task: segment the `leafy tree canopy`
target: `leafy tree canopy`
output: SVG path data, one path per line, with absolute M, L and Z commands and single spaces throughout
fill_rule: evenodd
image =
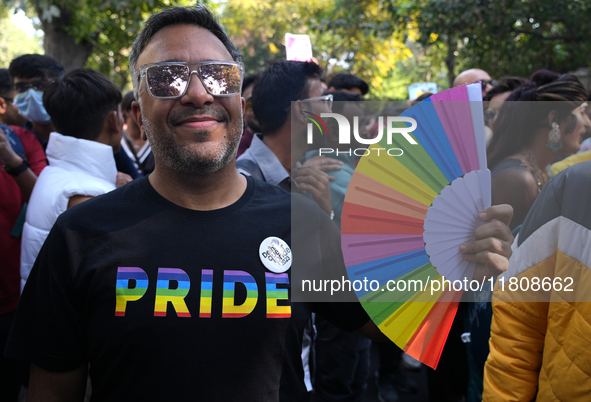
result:
M 22 9 L 30 16 L 38 16 L 41 21 L 41 26 L 45 34 L 44 43 L 44 53 L 54 57 L 68 70 L 81 67 L 92 68 L 102 72 L 123 88 L 130 88 L 129 78 L 128 57 L 131 45 L 142 25 L 152 12 L 166 6 L 195 4 L 187 0 L 29 0 L 2 0 L 6 7 L 17 9 Z
M 247 72 L 263 69 L 268 62 L 285 58 L 284 33 L 310 34 L 314 55 L 325 68 L 328 77 L 340 71 L 349 71 L 366 80 L 371 86 L 370 99 L 406 98 L 407 85 L 417 82 L 436 81 L 441 89 L 449 85 L 457 73 L 467 68 L 478 67 L 485 69 L 494 77 L 509 75 L 529 76 L 535 70 L 543 68 L 566 72 L 590 65 L 591 38 L 591 0 L 444 0 L 209 0 L 204 2 L 216 11 L 234 42 L 243 53 Z M 39 16 L 45 36 L 44 47 L 45 53 L 57 58 L 68 69 L 84 66 L 100 70 L 123 88 L 130 89 L 127 57 L 132 43 L 143 23 L 150 14 L 165 6 L 195 4 L 188 0 L 2 0 L 3 9 L 24 9 L 29 16 Z M 3 29 L 0 35 L 19 36 Z M 0 57 L 12 57 L 6 50 Z
M 31 53 L 38 53 L 42 51 L 40 40 L 27 34 L 22 28 L 17 26 L 11 19 L 12 12 L 7 8 L 0 8 L 0 24 L 2 28 L 0 31 L 0 68 L 8 68 L 8 66 L 13 59 L 21 55 Z
M 456 72 L 473 67 L 483 68 L 495 77 L 507 75 L 529 76 L 533 71 L 543 68 L 565 73 L 591 64 L 590 57 L 591 43 L 588 39 L 591 34 L 591 0 L 407 0 L 389 1 L 388 9 L 398 22 L 398 28 L 403 30 L 410 24 L 418 29 L 417 41 L 425 46 L 439 44 L 448 48 L 448 56 L 452 56 L 457 67 Z

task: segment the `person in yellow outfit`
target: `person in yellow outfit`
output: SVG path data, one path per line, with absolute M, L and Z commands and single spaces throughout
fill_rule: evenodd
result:
M 587 212 L 591 195 L 591 160 L 576 165 L 560 173 L 547 184 L 533 205 L 516 240 L 518 245 L 511 258 L 509 269 L 498 278 L 493 298 L 493 315 L 489 353 L 484 372 L 483 401 L 588 401 L 591 394 L 591 302 L 591 253 L 588 248 L 591 243 L 591 215 Z

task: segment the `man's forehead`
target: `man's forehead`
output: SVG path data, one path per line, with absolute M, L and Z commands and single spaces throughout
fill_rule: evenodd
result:
M 198 61 L 215 60 L 234 61 L 231 55 L 219 38 L 206 29 L 195 25 L 175 25 L 166 27 L 157 32 L 150 40 L 138 58 L 138 67 L 144 64 L 161 62 L 166 61 Z

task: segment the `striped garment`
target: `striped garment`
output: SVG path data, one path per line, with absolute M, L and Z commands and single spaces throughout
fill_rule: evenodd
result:
M 518 246 L 511 258 L 509 270 L 499 277 L 493 297 L 493 318 L 491 330 L 490 353 L 485 367 L 483 401 L 591 401 L 591 302 L 591 161 L 580 163 L 565 170 L 549 181 L 533 205 L 516 240 Z

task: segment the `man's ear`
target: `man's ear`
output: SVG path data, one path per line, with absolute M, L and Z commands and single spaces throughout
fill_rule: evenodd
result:
M 131 112 L 140 130 L 141 139 L 145 141 L 147 141 L 147 137 L 145 133 L 145 129 L 143 125 L 141 108 L 140 107 L 139 102 L 135 101 L 133 101 L 131 105 Z
M 121 123 L 121 117 L 118 110 L 110 111 L 105 121 L 106 130 L 105 133 L 107 136 L 105 139 L 107 145 L 111 145 L 114 149 L 118 149 L 118 144 L 121 140 L 123 129 L 123 125 L 119 123 Z
M 0 97 L 0 115 L 4 115 L 7 111 L 7 106 L 8 106 L 6 101 L 4 98 Z
M 112 110 L 107 116 L 107 121 L 106 121 L 109 131 L 109 133 L 114 134 L 118 134 L 121 130 L 122 132 L 122 128 L 119 124 L 119 118 L 118 111 L 116 110 Z
M 304 113 L 305 109 L 304 108 L 304 104 L 301 100 L 297 100 L 293 106 L 292 108 L 291 106 L 293 116 L 299 121 L 302 122 L 306 122 L 307 118 L 306 114 Z

